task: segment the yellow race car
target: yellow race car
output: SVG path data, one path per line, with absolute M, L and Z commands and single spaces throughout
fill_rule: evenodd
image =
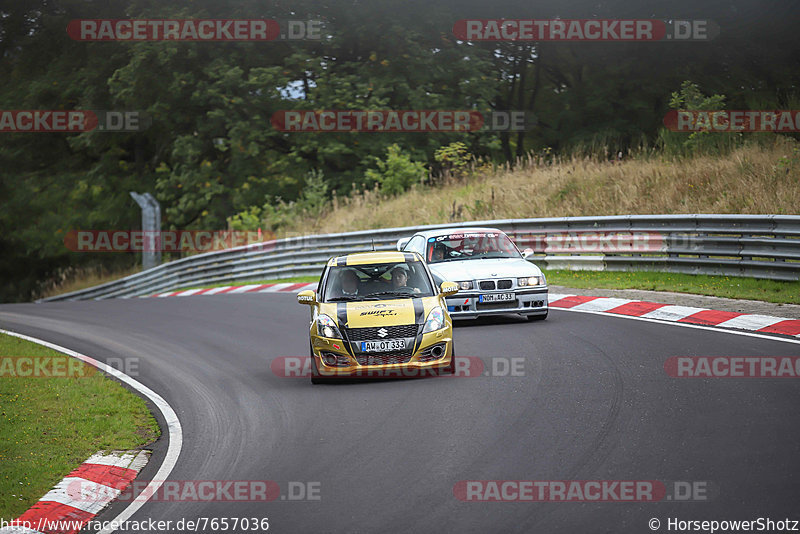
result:
M 322 274 L 317 291 L 308 290 L 298 293 L 297 302 L 311 306 L 310 341 L 312 383 L 343 377 L 418 376 L 455 371 L 451 318 L 448 314 L 445 298 L 459 291 L 456 283 L 445 281 L 437 288 L 429 270 L 418 254 L 406 252 L 365 252 L 330 258 Z

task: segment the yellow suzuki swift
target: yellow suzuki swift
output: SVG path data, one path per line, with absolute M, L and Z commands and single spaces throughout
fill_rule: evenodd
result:
M 340 377 L 418 376 L 455 371 L 455 358 L 452 336 L 452 325 L 444 298 L 458 292 L 457 284 L 447 281 L 436 287 L 432 275 L 418 254 L 406 252 L 364 252 L 331 258 L 323 271 L 317 291 L 308 290 L 298 293 L 297 302 L 311 306 L 310 339 L 313 383 Z

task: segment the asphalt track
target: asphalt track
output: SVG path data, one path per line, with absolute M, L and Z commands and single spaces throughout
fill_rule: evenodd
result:
M 272 373 L 269 362 L 279 356 L 306 356 L 308 309 L 296 303 L 294 294 L 255 294 L 182 298 L 118 300 L 0 306 L 0 327 L 44 339 L 98 359 L 139 358 L 135 378 L 169 401 L 183 426 L 183 448 L 170 480 L 273 480 L 286 492 L 289 482 L 319 482 L 321 500 L 259 502 L 147 502 L 131 519 L 177 520 L 207 517 L 268 517 L 271 532 L 647 532 L 650 518 L 679 520 L 800 519 L 797 504 L 800 493 L 800 379 L 675 379 L 666 375 L 663 364 L 671 356 L 799 356 L 800 344 L 666 324 L 554 310 L 545 322 L 526 323 L 509 316 L 456 325 L 455 338 L 459 356 L 524 359 L 522 376 L 443 377 L 312 386 L 307 378 L 283 378 Z M 708 482 L 710 499 L 698 501 L 546 503 L 463 502 L 454 497 L 453 486 L 461 480 L 657 480 Z M 154 474 L 168 445 L 162 436 L 140 479 Z M 115 503 L 97 519 L 113 519 L 128 503 Z

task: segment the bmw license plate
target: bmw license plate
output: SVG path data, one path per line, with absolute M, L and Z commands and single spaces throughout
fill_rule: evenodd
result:
M 406 342 L 402 339 L 393 339 L 389 340 L 369 341 L 361 341 L 361 352 L 383 352 L 399 350 L 404 350 L 406 347 Z
M 513 301 L 515 297 L 514 293 L 499 293 L 495 294 L 483 294 L 479 296 L 479 302 L 490 302 Z

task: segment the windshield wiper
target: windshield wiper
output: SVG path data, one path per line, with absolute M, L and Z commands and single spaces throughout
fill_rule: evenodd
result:
M 357 300 L 359 296 L 353 295 L 342 295 L 344 296 L 335 297 L 327 299 L 328 302 L 349 301 Z

